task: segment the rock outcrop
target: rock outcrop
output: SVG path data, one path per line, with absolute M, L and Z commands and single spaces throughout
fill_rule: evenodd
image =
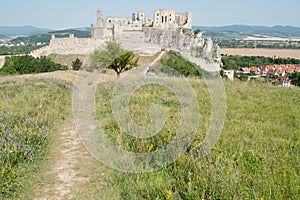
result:
M 220 49 L 218 45 L 214 44 L 211 38 L 206 38 L 206 39 L 202 37 L 202 33 L 195 34 L 191 31 L 188 31 L 183 29 L 173 30 L 171 29 L 165 30 L 149 28 L 145 30 L 145 42 L 158 44 L 165 48 L 176 49 L 180 51 L 189 52 L 196 57 L 201 57 L 205 58 L 208 62 L 213 63 L 221 63 L 221 58 Z

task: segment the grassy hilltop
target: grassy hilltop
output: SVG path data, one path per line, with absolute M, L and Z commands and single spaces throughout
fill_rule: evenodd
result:
M 227 102 L 227 116 L 223 132 L 211 155 L 202 160 L 194 161 L 191 157 L 193 151 L 201 146 L 203 135 L 207 130 L 210 118 L 210 100 L 208 91 L 205 84 L 201 81 L 192 81 L 192 87 L 197 92 L 202 119 L 200 123 L 199 131 L 190 150 L 173 164 L 158 172 L 142 174 L 130 174 L 118 173 L 108 178 L 119 193 L 120 199 L 163 199 L 170 196 L 174 199 L 293 199 L 299 198 L 300 175 L 298 166 L 300 161 L 300 126 L 299 100 L 300 88 L 288 90 L 259 83 L 226 82 Z M 98 102 L 97 112 L 100 119 L 106 119 L 99 122 L 117 146 L 121 145 L 126 150 L 137 152 L 151 152 L 160 148 L 174 137 L 178 122 L 178 104 L 172 95 L 167 97 L 161 88 L 148 87 L 141 91 L 136 92 L 132 98 L 131 113 L 136 122 L 144 125 L 150 122 L 145 114 L 153 102 L 158 103 L 169 111 L 167 116 L 166 127 L 160 132 L 159 136 L 149 139 L 139 140 L 125 135 L 114 121 L 108 102 L 111 97 L 111 85 L 102 85 L 98 91 Z
M 209 125 L 211 104 L 208 90 L 204 82 L 200 80 L 191 80 L 192 87 L 196 92 L 201 113 L 201 119 L 198 133 L 191 147 L 188 152 L 171 165 L 158 172 L 141 174 L 124 173 L 105 168 L 101 164 L 94 162 L 84 169 L 91 177 L 90 181 L 81 185 L 77 185 L 72 194 L 75 199 L 85 198 L 110 197 L 112 193 L 115 199 L 263 199 L 299 199 L 300 175 L 299 167 L 300 159 L 300 120 L 299 103 L 300 88 L 287 89 L 254 82 L 245 83 L 237 82 L 225 82 L 227 97 L 227 117 L 222 135 L 209 157 L 196 161 L 189 156 L 200 146 Z M 67 112 L 70 108 L 71 92 L 63 86 L 42 81 L 17 81 L 1 83 L 0 93 L 1 119 L 1 138 L 9 139 L 9 143 L 2 144 L 0 151 L 2 156 L 1 169 L 1 195 L 15 194 L 17 190 L 21 195 L 25 193 L 30 198 L 34 197 L 35 191 L 28 188 L 35 184 L 37 180 L 29 180 L 32 168 L 31 163 L 24 172 L 22 166 L 35 160 L 47 143 L 52 141 L 53 127 L 63 119 L 72 117 Z M 174 137 L 179 117 L 180 108 L 174 95 L 165 89 L 154 86 L 150 86 L 137 91 L 132 97 L 130 107 L 131 116 L 139 125 L 145 125 L 150 122 L 146 114 L 153 101 L 167 109 L 167 116 L 166 125 L 158 135 L 150 139 L 138 140 L 125 134 L 114 120 L 111 111 L 110 101 L 112 93 L 113 82 L 107 82 L 99 85 L 96 96 L 97 103 L 96 114 L 99 119 L 99 126 L 105 130 L 109 138 L 118 146 L 122 146 L 125 150 L 137 152 L 152 152 L 160 148 Z M 102 179 L 105 172 L 104 180 L 105 184 L 100 187 L 97 180 Z M 24 149 L 24 143 L 32 145 L 30 151 Z M 25 186 L 23 180 L 28 180 Z M 35 170 L 38 177 L 40 172 Z M 102 170 L 95 170 L 100 166 Z

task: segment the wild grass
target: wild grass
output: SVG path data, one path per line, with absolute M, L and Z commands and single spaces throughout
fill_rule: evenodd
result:
M 103 166 L 94 160 L 78 162 L 78 167 L 84 169 L 85 176 L 92 176 L 89 182 L 83 185 L 77 185 L 74 189 L 74 199 L 95 199 L 103 197 L 103 199 L 300 199 L 300 94 L 300 88 L 289 89 L 272 86 L 257 82 L 225 82 L 227 101 L 227 114 L 224 128 L 220 138 L 208 157 L 198 160 L 194 160 L 191 155 L 195 156 L 198 149 L 201 148 L 202 142 L 209 125 L 211 113 L 211 105 L 210 96 L 205 83 L 200 80 L 191 80 L 190 84 L 197 94 L 201 116 L 198 131 L 192 145 L 184 155 L 179 158 L 176 162 L 157 172 L 138 174 L 118 172 Z M 70 90 L 60 83 L 55 83 L 48 81 L 10 81 L 2 82 L 0 86 L 0 103 L 1 119 L 0 123 L 1 143 L 1 176 L 0 180 L 2 197 L 9 195 L 17 196 L 16 191 L 21 190 L 28 177 L 37 170 L 36 161 L 41 157 L 47 158 L 46 154 L 49 138 L 55 130 L 56 125 L 62 121 L 66 116 L 67 109 L 70 105 Z M 174 94 L 161 86 L 151 85 L 140 88 L 131 97 L 129 107 L 131 116 L 137 124 L 144 126 L 149 123 L 149 108 L 154 104 L 160 104 L 166 111 L 166 121 L 165 125 L 158 135 L 148 139 L 137 139 L 127 134 L 116 122 L 112 114 L 111 99 L 115 82 L 107 82 L 99 85 L 96 95 L 97 104 L 96 115 L 99 120 L 99 126 L 105 130 L 107 135 L 115 145 L 128 151 L 139 152 L 154 152 L 164 146 L 175 136 L 180 115 L 180 106 Z
M 66 117 L 66 105 L 70 106 L 68 98 L 70 97 L 70 91 L 65 85 L 51 81 L 28 80 L 26 81 L 10 81 L 2 82 L 0 86 L 0 169 L 0 193 L 2 197 L 9 196 L 22 187 L 22 182 L 27 173 L 34 171 L 35 166 L 33 163 L 47 150 L 48 140 L 58 124 Z
M 225 82 L 227 97 L 227 114 L 223 132 L 217 144 L 212 150 L 210 155 L 201 160 L 194 160 L 191 155 L 195 155 L 195 150 L 199 149 L 209 125 L 211 104 L 209 93 L 204 82 L 200 81 L 191 81 L 192 87 L 196 91 L 201 114 L 201 119 L 198 132 L 193 143 L 186 153 L 174 163 L 157 172 L 140 174 L 127 173 L 111 171 L 112 175 L 107 177 L 106 182 L 112 186 L 120 199 L 300 199 L 300 193 L 300 88 L 286 89 L 259 83 Z M 111 110 L 111 100 L 114 83 L 100 84 L 96 94 L 97 104 L 97 118 L 99 118 L 99 126 L 105 130 L 107 135 L 115 145 L 128 151 L 139 152 L 148 152 L 157 150 L 170 141 L 175 134 L 179 117 L 178 112 L 180 108 L 173 94 L 160 87 L 149 86 L 136 91 L 131 98 L 130 107 L 131 116 L 137 124 L 143 126 L 149 123 L 148 113 L 149 107 L 152 103 L 157 103 L 163 106 L 168 112 L 165 126 L 155 137 L 148 139 L 136 139 L 123 131 L 114 120 Z

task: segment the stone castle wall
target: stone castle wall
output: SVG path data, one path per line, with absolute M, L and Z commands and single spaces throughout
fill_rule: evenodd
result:
M 131 17 L 109 17 L 103 19 L 101 11 L 97 11 L 97 25 L 92 25 L 91 38 L 76 38 L 72 34 L 67 38 L 57 38 L 53 35 L 49 45 L 30 53 L 36 57 L 43 55 L 56 54 L 89 54 L 95 50 L 103 48 L 106 41 L 113 39 L 121 43 L 123 48 L 135 51 L 140 54 L 146 55 L 153 54 L 160 50 L 162 48 L 171 49 L 175 49 L 186 52 L 198 57 L 204 57 L 207 61 L 220 63 L 221 61 L 220 48 L 212 42 L 210 38 L 206 39 L 202 37 L 202 33 L 194 34 L 191 29 L 191 13 L 175 13 L 175 11 L 165 10 L 156 10 L 154 16 L 153 23 L 153 27 L 145 27 L 142 22 L 147 21 L 147 19 L 144 12 L 139 12 Z

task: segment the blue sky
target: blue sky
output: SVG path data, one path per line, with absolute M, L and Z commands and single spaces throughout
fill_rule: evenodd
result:
M 96 10 L 101 9 L 104 16 L 130 16 L 132 12 L 139 11 L 146 11 L 148 17 L 152 17 L 154 9 L 172 9 L 179 12 L 190 11 L 193 13 L 193 25 L 215 26 L 237 24 L 274 26 L 272 25 L 291 25 L 300 27 L 300 0 L 227 0 L 229 1 L 221 0 L 206 1 L 200 0 L 3 0 L 0 4 L 0 26 L 31 25 L 41 27 L 59 29 L 75 27 L 85 27 L 89 26 L 96 21 Z

